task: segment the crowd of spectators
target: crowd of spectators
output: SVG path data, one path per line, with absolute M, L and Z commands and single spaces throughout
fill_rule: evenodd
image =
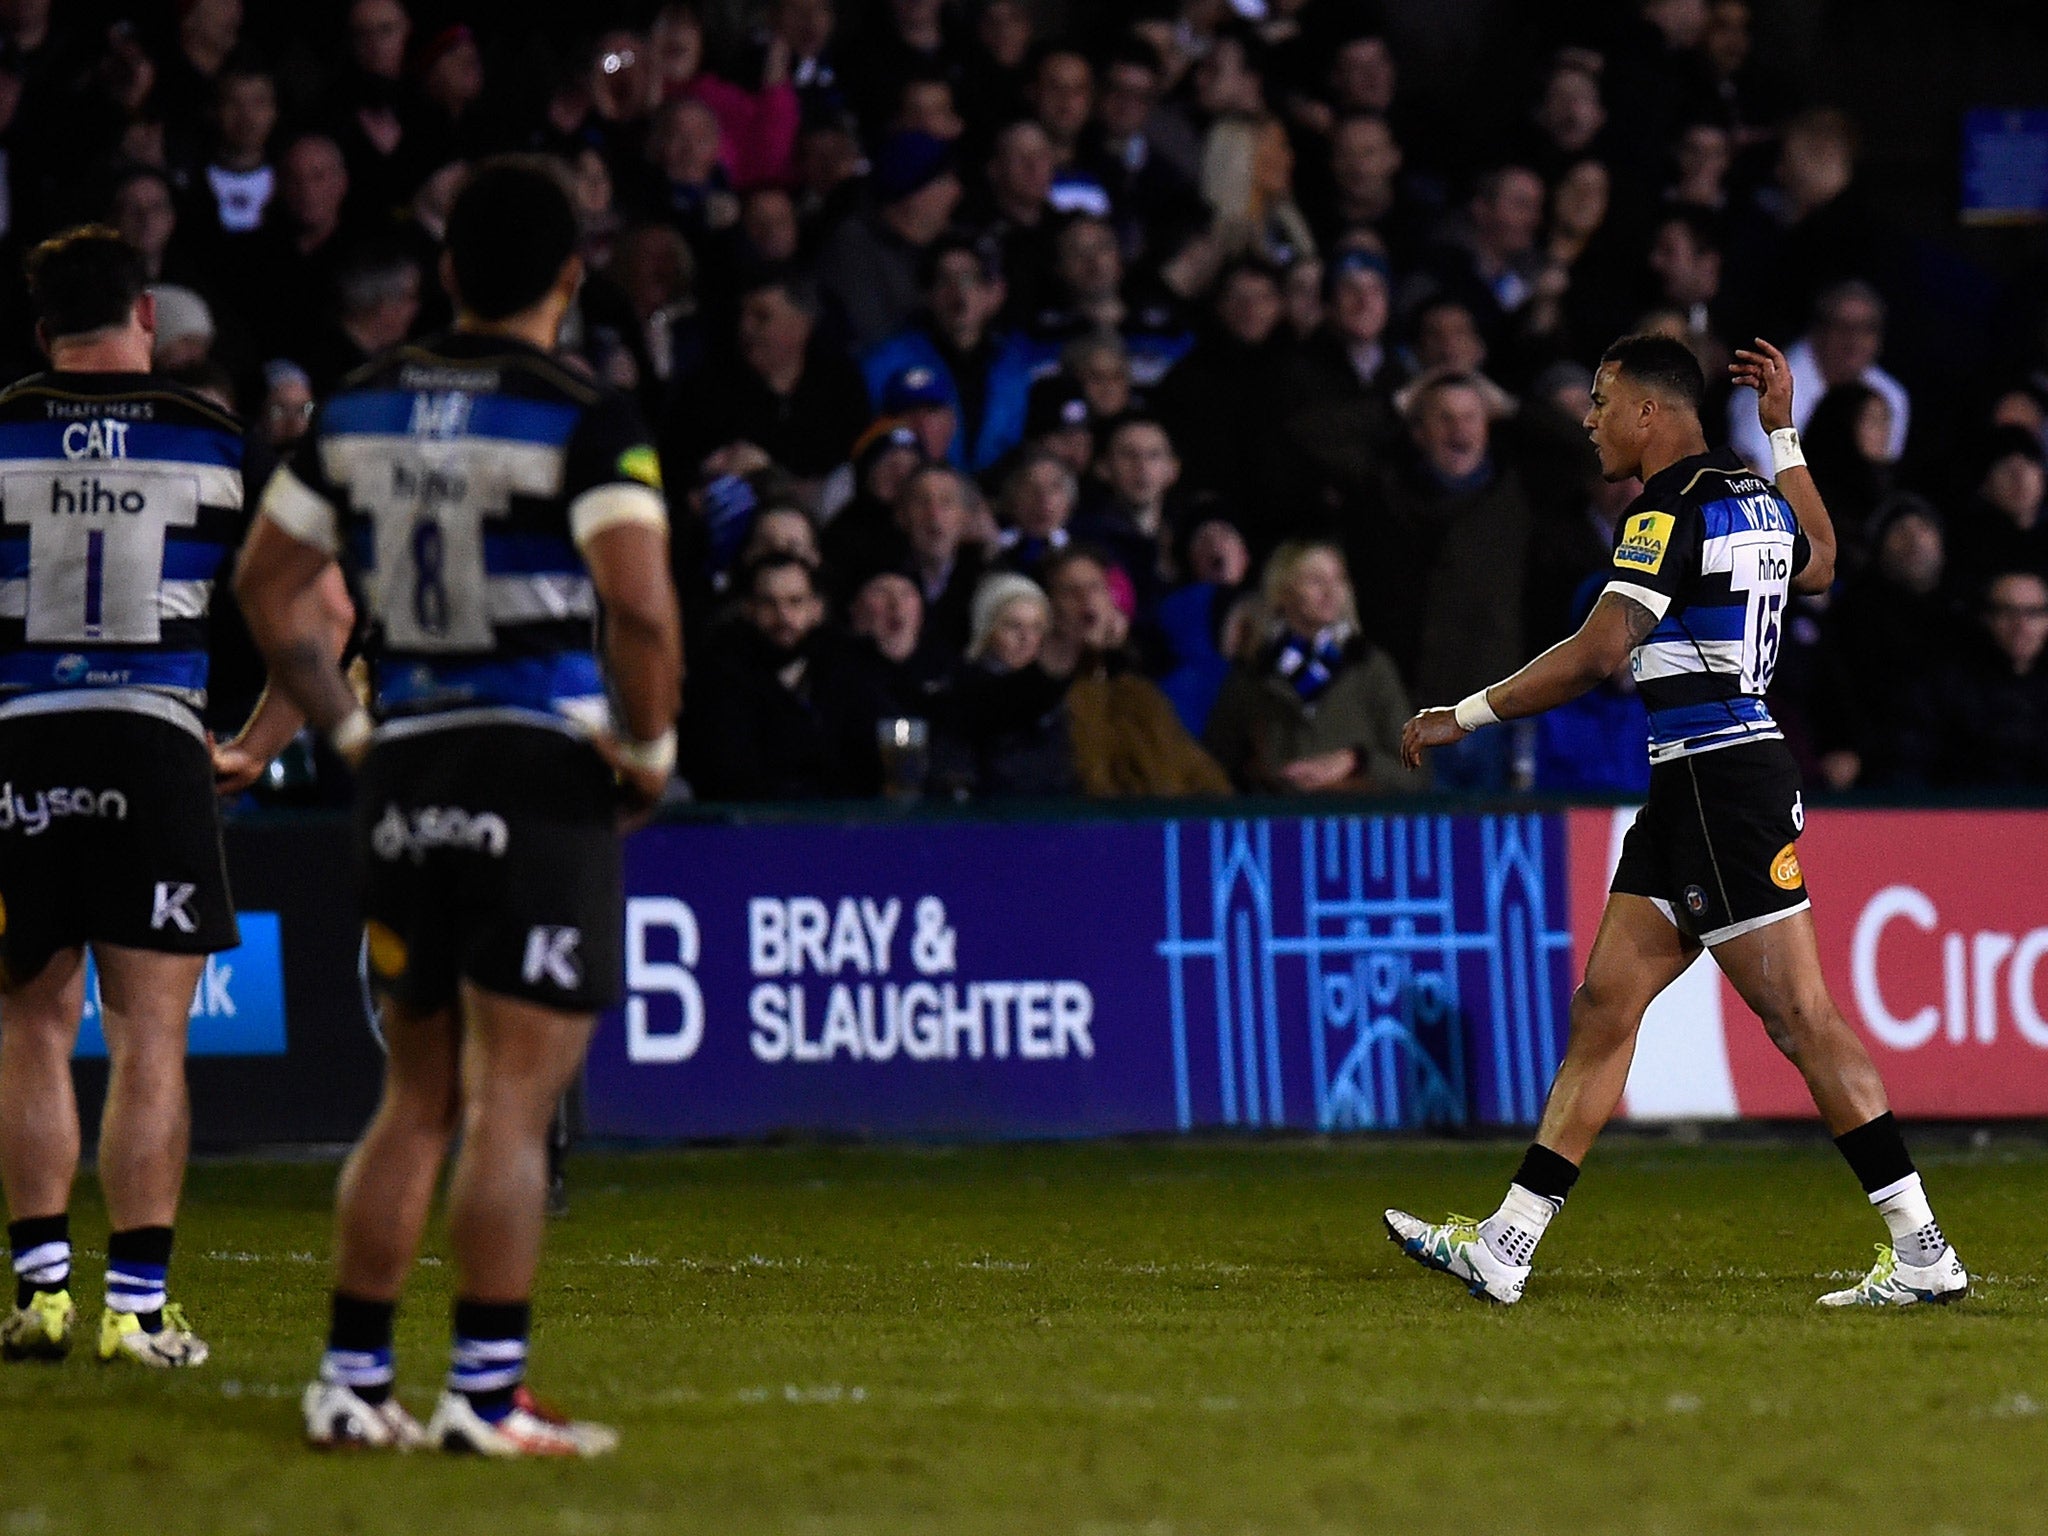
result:
M 19 291 L 20 251 L 59 225 L 98 218 L 132 238 L 158 284 L 158 368 L 240 409 L 263 455 L 288 453 L 322 395 L 375 352 L 448 323 L 437 252 L 451 198 L 478 156 L 510 150 L 552 156 L 575 190 L 589 275 L 562 343 L 579 367 L 639 396 L 660 445 L 691 652 L 682 772 L 700 798 L 865 797 L 913 779 L 940 796 L 1641 789 L 1645 724 L 1626 673 L 1543 721 L 1476 735 L 1413 775 L 1398 760 L 1402 719 L 1501 677 L 1584 616 L 1634 484 L 1602 484 L 1579 426 L 1594 362 L 1615 335 L 1649 329 L 1683 338 L 1718 382 L 1733 347 L 1762 332 L 1786 345 L 1811 464 L 1841 533 L 1840 581 L 1792 613 L 1772 704 L 1816 782 L 1838 790 L 2048 786 L 2048 519 L 2043 518 L 2048 345 L 2033 335 L 1961 400 L 1915 396 L 1928 337 L 1899 339 L 1923 281 L 1860 169 L 1857 125 L 1772 73 L 1754 50 L 1748 0 L 1621 0 L 1554 27 L 1529 54 L 1511 126 L 1477 149 L 1413 108 L 1405 59 L 1374 0 L 736 0 L 537 8 L 368 0 L 244 9 L 241 0 L 129 5 L 0 0 L 0 346 L 17 374 L 37 366 Z M 1752 400 L 1716 385 L 1708 434 L 1769 467 Z

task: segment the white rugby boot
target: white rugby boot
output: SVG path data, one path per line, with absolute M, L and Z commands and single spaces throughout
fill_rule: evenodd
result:
M 380 1404 L 371 1404 L 349 1386 L 339 1382 L 315 1381 L 307 1386 L 301 1400 L 307 1444 L 319 1449 L 390 1449 L 407 1452 L 426 1445 L 426 1431 L 393 1395 Z
M 1494 1253 L 1480 1233 L 1477 1220 L 1452 1214 L 1444 1224 L 1430 1224 L 1406 1212 L 1390 1208 L 1384 1212 L 1384 1222 L 1392 1242 L 1418 1263 L 1462 1281 L 1474 1297 L 1507 1306 L 1520 1301 L 1532 1266 L 1511 1264 Z
M 604 1424 L 573 1420 L 544 1407 L 523 1384 L 515 1390 L 511 1411 L 496 1421 L 484 1419 L 462 1393 L 444 1389 L 426 1432 L 430 1444 L 446 1452 L 502 1458 L 537 1456 L 566 1457 L 595 1457 L 613 1452 L 619 1444 L 619 1433 Z
M 1872 1306 L 1900 1307 L 1921 1304 L 1945 1305 L 1963 1299 L 1969 1292 L 1969 1277 L 1952 1246 L 1946 1247 L 1934 1263 L 1923 1266 L 1907 1264 L 1900 1260 L 1892 1243 L 1876 1244 L 1878 1258 L 1867 1275 L 1857 1285 L 1820 1296 L 1818 1304 L 1829 1307 Z

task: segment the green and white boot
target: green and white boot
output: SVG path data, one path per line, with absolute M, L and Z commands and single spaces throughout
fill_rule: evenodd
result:
M 1406 1212 L 1388 1208 L 1383 1218 L 1390 1237 L 1402 1251 L 1419 1263 L 1463 1282 L 1472 1296 L 1505 1306 L 1519 1302 L 1531 1270 L 1530 1265 L 1510 1263 L 1497 1255 L 1482 1237 L 1477 1220 L 1452 1214 L 1444 1224 L 1429 1224 Z
M 1830 1307 L 1867 1306 L 1907 1306 L 1926 1303 L 1947 1304 L 1963 1299 L 1969 1291 L 1969 1278 L 1953 1247 L 1946 1247 L 1934 1263 L 1923 1266 L 1906 1264 L 1899 1259 L 1895 1248 L 1888 1243 L 1876 1245 L 1878 1257 L 1869 1273 L 1855 1286 L 1823 1295 L 1818 1304 Z

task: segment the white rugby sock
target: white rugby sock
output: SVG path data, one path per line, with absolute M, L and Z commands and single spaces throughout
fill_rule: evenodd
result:
M 1506 1196 L 1496 1212 L 1480 1224 L 1479 1232 L 1489 1249 L 1504 1262 L 1517 1265 L 1530 1265 L 1537 1245 L 1561 1205 L 1512 1182 Z
M 1894 1248 L 1901 1262 L 1922 1267 L 1934 1263 L 1946 1251 L 1948 1244 L 1932 1212 L 1920 1176 L 1917 1172 L 1869 1194 L 1870 1201 L 1885 1221 L 1892 1237 Z

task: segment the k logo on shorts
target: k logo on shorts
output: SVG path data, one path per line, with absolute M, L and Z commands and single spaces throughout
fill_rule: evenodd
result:
M 582 938 L 582 930 L 572 927 L 536 926 L 529 931 L 521 970 L 522 978 L 529 986 L 545 982 L 566 991 L 573 991 L 581 987 L 583 978 L 582 960 L 578 952 Z
M 154 932 L 173 927 L 183 934 L 195 934 L 198 930 L 198 922 L 186 907 L 196 893 L 196 886 L 191 883 L 169 882 L 156 882 L 154 890 L 150 927 Z

